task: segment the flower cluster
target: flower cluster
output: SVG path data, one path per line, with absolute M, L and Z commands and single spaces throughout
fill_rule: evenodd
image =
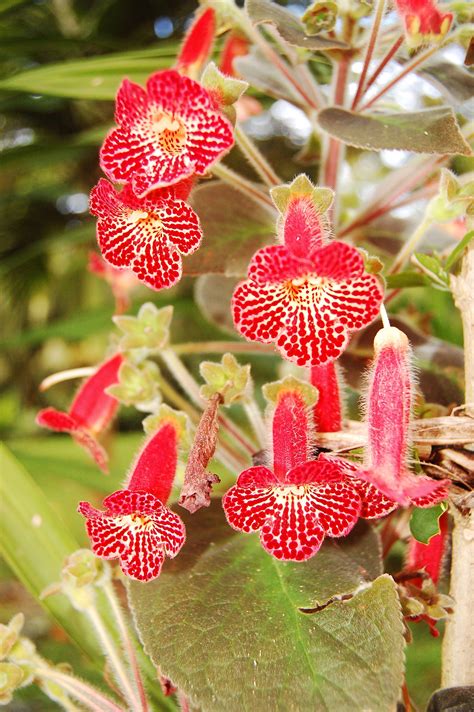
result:
M 408 47 L 415 49 L 422 45 L 428 44 L 441 41 L 447 34 L 451 26 L 453 19 L 453 13 L 443 13 L 439 10 L 434 0 L 395 0 L 396 8 L 403 21 L 405 29 Z
M 120 192 L 103 178 L 91 192 L 90 211 L 98 217 L 97 232 L 98 243 L 104 260 L 115 268 L 132 270 L 148 287 L 157 290 L 173 286 L 181 277 L 181 255 L 191 254 L 199 247 L 202 237 L 198 216 L 186 202 L 195 177 L 204 175 L 233 145 L 233 127 L 216 95 L 189 75 L 196 76 L 209 55 L 215 32 L 214 12 L 208 9 L 198 19 L 186 38 L 174 69 L 159 71 L 150 76 L 144 88 L 124 78 L 118 91 L 115 110 L 116 127 L 109 132 L 100 151 L 100 166 L 110 180 L 124 186 Z

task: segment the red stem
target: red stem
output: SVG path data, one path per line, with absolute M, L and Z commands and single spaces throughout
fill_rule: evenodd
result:
M 368 90 L 376 80 L 387 64 L 391 60 L 398 50 L 403 43 L 404 39 L 402 34 L 395 42 L 391 48 L 370 77 L 367 82 L 364 90 L 363 95 L 365 95 Z

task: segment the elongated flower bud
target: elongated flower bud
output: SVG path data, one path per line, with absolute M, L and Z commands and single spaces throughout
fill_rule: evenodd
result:
M 176 66 L 178 70 L 194 79 L 198 78 L 200 71 L 209 57 L 214 41 L 216 29 L 215 16 L 215 12 L 212 8 L 208 8 L 195 19 L 187 33 L 178 56 Z
M 312 385 L 316 387 L 318 391 L 319 397 L 317 402 L 313 409 L 315 430 L 318 432 L 336 432 L 342 429 L 342 406 L 340 388 L 338 374 L 338 368 L 334 361 L 326 364 L 318 366 L 313 366 L 310 370 L 310 378 Z

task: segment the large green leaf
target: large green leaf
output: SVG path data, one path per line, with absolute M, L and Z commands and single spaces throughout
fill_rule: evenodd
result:
M 392 710 L 397 700 L 403 673 L 403 640 L 400 607 L 394 584 L 390 577 L 382 576 L 369 583 L 381 573 L 378 539 L 370 526 L 362 522 L 350 537 L 340 540 L 328 540 L 316 557 L 304 563 L 279 563 L 262 550 L 257 534 L 247 535 L 234 532 L 226 524 L 219 501 L 215 501 L 210 509 L 193 516 L 184 515 L 188 533 L 187 543 L 176 560 L 167 563 L 159 579 L 148 584 L 130 583 L 129 598 L 143 643 L 154 661 L 189 696 L 191 703 L 204 712 L 255 712 L 259 710 L 286 712 L 376 710 L 380 712 Z M 329 600 L 341 594 L 347 594 L 350 600 Z
M 0 499 L 2 530 L 0 549 L 2 555 L 17 577 L 36 598 L 48 586 L 59 579 L 65 558 L 80 546 L 70 533 L 66 525 L 53 510 L 44 495 L 21 464 L 17 461 L 4 445 L 0 444 L 0 470 L 2 474 Z M 94 658 L 99 657 L 100 652 L 87 623 L 72 607 L 68 600 L 62 595 L 49 596 L 43 601 L 43 605 L 78 645 Z
M 289 43 L 293 45 L 315 51 L 320 51 L 335 48 L 347 48 L 346 44 L 337 40 L 319 36 L 320 35 L 307 35 L 302 23 L 297 16 L 282 6 L 268 0 L 246 0 L 245 7 L 251 19 L 254 24 L 267 23 L 274 25 L 283 38 Z
M 439 107 L 427 109 L 418 112 L 384 113 L 367 115 L 359 114 L 338 107 L 330 107 L 319 112 L 318 119 L 321 128 L 332 136 L 349 145 L 374 150 L 392 149 L 434 154 L 454 154 L 471 155 L 471 149 L 461 133 L 452 109 L 448 107 Z
M 257 249 L 274 240 L 276 213 L 229 185 L 219 182 L 212 182 L 197 189 L 192 196 L 192 204 L 200 219 L 204 236 L 202 245 L 196 253 L 182 261 L 184 273 L 193 276 L 210 273 L 221 274 L 228 276 L 245 276 L 249 261 Z
M 154 47 L 145 50 L 107 55 L 48 65 L 20 73 L 0 81 L 0 89 L 13 90 L 72 98 L 84 99 L 109 100 L 114 99 L 120 82 L 125 77 L 142 84 L 152 72 L 169 67 L 174 63 L 175 53 L 170 45 L 162 47 Z

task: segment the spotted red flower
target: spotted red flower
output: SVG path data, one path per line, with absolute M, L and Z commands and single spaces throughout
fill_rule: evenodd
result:
M 279 559 L 301 561 L 312 557 L 319 549 L 325 536 L 338 537 L 346 535 L 354 526 L 360 514 L 362 503 L 359 494 L 336 461 L 320 458 L 315 461 L 308 461 L 309 453 L 307 403 L 301 390 L 283 384 L 278 396 L 272 420 L 273 438 L 273 471 L 266 467 L 253 467 L 241 473 L 236 483 L 224 496 L 223 505 L 229 524 L 235 529 L 246 532 L 259 531 L 262 545 L 266 551 Z
M 449 480 L 436 481 L 426 476 L 413 474 L 407 467 L 409 441 L 408 437 L 410 424 L 412 403 L 412 384 L 409 343 L 405 334 L 395 327 L 382 328 L 377 334 L 374 343 L 375 359 L 370 376 L 367 401 L 368 443 L 364 465 L 359 471 L 358 476 L 381 491 L 385 496 L 403 506 L 413 504 L 419 507 L 429 507 L 447 498 Z
M 210 93 L 197 82 L 172 70 L 164 70 L 151 75 L 146 84 L 146 89 L 125 79 L 120 86 L 117 97 L 115 117 L 118 127 L 112 130 L 106 138 L 100 152 L 101 167 L 110 179 L 119 183 L 131 183 L 137 196 L 142 197 L 155 189 L 173 184 L 194 174 L 202 175 L 233 146 L 233 129 L 231 123 L 216 107 Z
M 145 198 L 137 198 L 130 185 L 126 185 L 119 193 L 106 179 L 101 179 L 91 192 L 90 207 L 91 212 L 98 217 L 97 226 L 97 236 L 100 249 L 105 260 L 114 267 L 131 269 L 141 281 L 151 288 L 157 290 L 170 287 L 178 282 L 182 273 L 182 264 L 181 255 L 189 255 L 199 247 L 202 238 L 202 234 L 198 217 L 189 205 L 179 196 L 187 194 L 189 186 L 182 183 L 170 188 L 151 193 Z
M 147 440 L 135 464 L 126 488 L 113 493 L 103 501 L 104 511 L 97 510 L 87 502 L 80 502 L 78 510 L 86 519 L 86 528 L 94 554 L 105 559 L 119 559 L 122 570 L 128 577 L 141 581 L 150 581 L 158 576 L 166 556 L 175 557 L 185 542 L 185 527 L 180 517 L 164 505 L 170 493 L 176 471 L 178 435 L 175 422 L 167 422 Z
M 453 13 L 441 13 L 434 0 L 395 0 L 396 8 L 404 23 L 408 45 L 412 48 L 416 48 L 424 44 L 442 40 L 450 29 L 453 19 Z
M 109 426 L 119 405 L 117 400 L 105 392 L 108 387 L 118 383 L 118 372 L 123 360 L 123 355 L 117 354 L 99 367 L 96 372 L 83 383 L 72 403 L 69 412 L 65 413 L 52 408 L 47 408 L 40 411 L 36 418 L 37 424 L 58 432 L 67 432 L 71 434 L 74 440 L 87 450 L 102 470 L 106 472 L 108 468 L 108 455 L 97 440 L 97 436 L 104 432 Z
M 372 321 L 378 314 L 382 298 L 382 289 L 375 276 L 365 273 L 363 259 L 356 249 L 347 244 L 335 241 L 321 247 L 312 248 L 307 242 L 306 258 L 298 255 L 288 247 L 289 240 L 285 240 L 286 244 L 264 247 L 255 254 L 250 263 L 247 280 L 241 283 L 234 292 L 232 306 L 234 323 L 239 332 L 248 339 L 265 343 L 275 342 L 283 357 L 300 365 L 319 365 L 337 359 L 346 347 L 350 332 L 360 329 Z M 298 254 L 304 253 L 304 245 L 299 241 Z M 292 244 L 297 241 L 294 233 L 291 237 Z

